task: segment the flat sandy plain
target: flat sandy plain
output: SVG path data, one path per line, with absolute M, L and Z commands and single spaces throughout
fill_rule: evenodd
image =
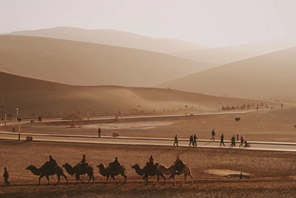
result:
M 1 140 L 0 167 L 7 167 L 10 173 L 11 186 L 0 186 L 0 197 L 143 197 L 295 197 L 296 187 L 296 163 L 295 152 L 256 151 L 245 149 L 233 149 L 228 146 L 215 148 L 187 147 L 158 146 L 114 145 L 65 143 L 24 142 Z M 247 140 L 276 141 L 296 142 L 294 123 L 295 108 L 284 108 L 282 109 L 253 112 L 245 114 L 219 115 L 161 119 L 161 120 L 150 119 L 144 121 L 126 120 L 110 123 L 93 123 L 89 125 L 77 124 L 78 128 L 71 128 L 66 124 L 59 124 L 39 123 L 22 125 L 23 132 L 44 133 L 90 134 L 97 135 L 97 127 L 102 127 L 102 136 L 108 136 L 117 131 L 122 136 L 165 137 L 172 137 L 176 134 L 181 138 L 187 138 L 195 132 L 200 139 L 210 138 L 210 133 L 213 128 L 216 130 L 217 138 L 224 132 L 226 141 L 230 138 L 232 134 L 236 134 L 237 126 L 234 118 L 238 116 L 242 118 L 239 124 L 239 133 L 244 135 Z M 67 174 L 69 181 L 68 186 L 63 178 L 57 186 L 52 185 L 57 181 L 55 176 L 50 177 L 51 185 L 47 186 L 45 177 L 41 180 L 42 185 L 37 187 L 38 177 L 24 169 L 31 164 L 39 167 L 47 160 L 49 155 L 53 156 L 60 166 L 67 162 L 73 165 L 79 162 L 84 153 L 87 157 L 87 161 L 94 166 L 95 174 L 95 184 L 74 184 L 75 180 L 73 176 Z M 161 179 L 153 188 L 152 184 L 157 178 L 149 177 L 150 182 L 146 187 L 144 182 L 130 166 L 136 163 L 143 167 L 151 154 L 154 158 L 154 161 L 167 166 L 172 164 L 178 154 L 190 168 L 194 177 L 194 184 L 190 185 L 190 179 L 180 187 L 183 176 L 177 176 L 177 185 L 173 187 L 169 180 L 164 186 Z M 119 175 L 117 178 L 120 184 L 116 185 L 111 179 L 108 184 L 104 184 L 105 178 L 100 175 L 96 166 L 101 163 L 106 165 L 115 159 L 113 158 L 118 157 L 120 163 L 126 167 L 128 179 L 126 184 L 122 184 L 123 180 Z M 240 172 L 249 177 L 238 178 Z M 82 176 L 83 181 L 87 180 L 87 176 Z M 1 130 L 11 130 L 2 126 Z

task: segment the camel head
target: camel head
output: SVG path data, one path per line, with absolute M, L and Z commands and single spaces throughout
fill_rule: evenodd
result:
M 71 166 L 67 163 L 66 163 L 61 166 L 65 168 Z
M 141 167 L 137 164 L 136 164 L 131 167 L 131 168 L 136 169 Z
M 98 168 L 104 168 L 104 166 L 101 162 L 101 164 L 97 165 Z
M 31 165 L 27 167 L 26 170 L 35 170 L 37 168 L 33 165 Z

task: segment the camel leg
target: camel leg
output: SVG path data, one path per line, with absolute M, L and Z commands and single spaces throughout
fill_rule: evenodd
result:
M 145 185 L 147 185 L 149 183 L 148 179 L 148 175 L 146 173 L 143 178 L 144 181 L 145 179 L 146 183 Z
M 66 180 L 68 185 L 68 180 L 65 174 L 62 174 L 62 175 Z
M 169 178 L 169 179 L 173 184 L 174 187 L 176 184 L 175 179 L 175 175 L 173 175 L 171 174 Z M 173 181 L 172 179 L 173 177 Z
M 89 179 L 87 183 L 89 183 L 91 179 L 91 177 L 88 173 Z
M 164 181 L 163 185 L 165 185 L 166 181 L 166 177 L 162 174 L 159 176 L 163 177 Z
M 192 175 L 191 174 L 190 172 L 189 175 L 190 176 L 192 181 L 191 184 L 192 185 L 193 185 L 194 179 Z
M 124 177 L 124 183 L 126 183 L 127 176 L 123 173 L 120 174 Z
M 47 175 L 45 175 L 47 179 L 48 183 L 49 186 L 49 176 Z
M 58 180 L 55 185 L 57 185 L 59 183 L 60 179 L 60 175 L 58 174 L 57 173 Z
M 185 181 L 186 181 L 187 175 L 188 174 L 184 174 L 184 179 L 181 184 L 180 186 L 182 186 Z
M 108 183 L 109 175 L 107 175 L 107 179 L 105 183 L 106 185 Z
M 92 185 L 94 182 L 95 178 L 92 174 Z
M 41 174 L 39 178 L 39 181 L 38 185 L 39 187 L 40 183 L 41 178 L 42 178 L 46 175 Z
M 159 175 L 157 175 L 157 180 L 153 183 L 153 187 L 157 182 L 158 184 L 159 179 Z
M 116 182 L 116 186 L 118 183 L 118 181 L 116 180 L 114 175 L 111 175 L 112 179 Z
M 78 181 L 80 181 L 79 174 L 76 173 L 75 175 L 76 181 L 75 185 L 77 185 Z

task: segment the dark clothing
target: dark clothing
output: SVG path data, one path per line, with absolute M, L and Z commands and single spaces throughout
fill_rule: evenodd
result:
M 178 146 L 178 139 L 177 134 L 174 139 L 174 143 L 173 146 Z
M 212 140 L 215 141 L 215 132 L 213 128 L 212 133 Z
M 176 172 L 182 171 L 184 167 L 184 164 L 182 160 L 177 160 L 179 161 L 175 161 L 174 166 L 175 164 Z
M 239 146 L 241 147 L 242 146 L 243 148 L 244 144 L 244 137 L 242 135 L 241 137 L 240 141 L 241 139 L 241 144 Z
M 189 141 L 189 145 L 190 147 L 192 143 L 193 146 L 193 135 L 191 135 L 189 139 L 190 143 Z
M 115 171 L 120 167 L 120 163 L 118 161 L 117 156 L 114 161 L 114 162 L 109 163 L 109 167 L 111 171 Z
M 101 130 L 102 129 L 98 128 L 98 137 L 101 137 Z
M 57 166 L 57 162 L 52 158 L 50 158 L 49 163 L 50 167 L 54 167 Z
M 154 165 L 154 160 L 152 156 L 150 156 L 149 161 L 149 165 Z
M 8 182 L 9 174 L 6 168 L 5 167 L 3 175 L 4 179 L 5 185 L 10 185 L 10 184 L 9 180 Z
M 231 139 L 231 145 L 229 146 L 234 147 L 236 146 L 235 143 L 235 136 L 233 135 Z
M 194 133 L 193 141 L 193 145 L 196 146 L 197 146 L 197 138 L 195 134 Z
M 87 158 L 83 157 L 80 163 L 83 164 L 87 163 L 86 162 L 86 159 Z
M 225 146 L 224 141 L 224 134 L 222 134 L 220 140 L 220 145 L 221 147 L 223 143 L 223 146 Z

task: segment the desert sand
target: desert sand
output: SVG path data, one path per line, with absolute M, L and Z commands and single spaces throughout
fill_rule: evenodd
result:
M 296 60 L 294 55 L 296 51 L 295 47 L 288 49 L 260 56 L 216 67 L 212 69 L 196 73 L 161 85 L 160 87 L 168 87 L 180 90 L 195 92 L 211 95 L 247 98 L 263 98 L 268 99 L 272 97 L 280 97 L 285 96 L 296 97 L 294 89 L 295 79 L 293 75 L 296 71 L 295 64 Z
M 3 83 L 0 83 L 0 88 L 1 99 L 4 100 L 4 112 L 6 112 L 9 120 L 16 116 L 16 108 L 19 108 L 19 117 L 24 118 L 37 118 L 38 116 L 47 117 L 63 117 L 73 112 L 85 118 L 86 118 L 88 108 L 90 117 L 103 116 L 116 116 L 120 110 L 126 115 L 135 114 L 149 115 L 158 114 L 179 114 L 209 112 L 219 112 L 223 106 L 235 107 L 254 103 L 254 105 L 264 103 L 270 107 L 279 108 L 281 103 L 277 101 L 267 101 L 219 97 L 215 97 L 201 94 L 179 91 L 171 89 L 147 88 L 122 87 L 118 86 L 73 86 L 51 82 L 38 80 L 4 73 L 0 73 L 0 76 Z M 255 110 L 255 106 L 250 108 Z M 265 108 L 263 105 L 259 108 Z
M 227 197 L 294 197 L 295 191 L 296 168 L 295 154 L 291 152 L 256 151 L 245 149 L 231 149 L 228 144 L 224 147 L 211 148 L 191 147 L 152 146 L 121 145 L 33 142 L 10 140 L 0 140 L 1 155 L 0 167 L 7 167 L 10 172 L 10 178 L 11 186 L 0 187 L 0 196 L 5 197 L 112 197 Z M 120 136 L 157 137 L 171 137 L 173 142 L 173 135 L 178 134 L 179 138 L 188 139 L 191 134 L 196 133 L 199 139 L 210 139 L 212 127 L 216 130 L 217 139 L 224 132 L 226 141 L 237 132 L 237 126 L 234 117 L 241 117 L 239 128 L 239 133 L 244 135 L 247 140 L 296 142 L 295 135 L 294 121 L 295 109 L 289 107 L 281 109 L 265 110 L 252 112 L 245 114 L 199 116 L 176 118 L 108 121 L 76 122 L 77 128 L 70 128 L 67 122 L 57 123 L 44 122 L 26 124 L 22 125 L 22 132 L 41 133 L 82 134 L 97 135 L 97 127 L 101 127 L 103 136 L 110 136 L 114 132 L 119 132 Z M 39 167 L 47 160 L 49 155 L 53 156 L 60 166 L 65 163 L 76 164 L 81 160 L 82 154 L 86 154 L 88 163 L 92 164 L 95 169 L 95 184 L 74 184 L 76 180 L 73 176 L 66 174 L 69 180 L 68 186 L 63 178 L 57 186 L 52 185 L 57 181 L 55 176 L 50 177 L 51 186 L 47 186 L 45 178 L 41 180 L 41 186 L 37 187 L 38 178 L 24 168 L 32 164 Z M 154 158 L 154 161 L 167 166 L 172 164 L 178 154 L 190 168 L 194 177 L 194 183 L 191 187 L 189 178 L 181 188 L 182 176 L 177 176 L 177 185 L 175 186 L 169 181 L 162 185 L 163 179 L 153 187 L 151 183 L 157 180 L 154 176 L 149 178 L 150 183 L 146 186 L 144 181 L 134 171 L 131 166 L 136 163 L 143 167 L 151 154 Z M 111 180 L 105 185 L 106 178 L 102 177 L 95 166 L 101 163 L 105 165 L 113 161 L 117 156 L 120 163 L 126 167 L 128 179 L 126 184 L 122 184 L 123 178 L 118 176 L 119 185 Z M 1 131 L 10 130 L 11 126 L 1 127 Z M 82 176 L 82 181 L 87 181 L 88 176 Z M 239 179 L 242 172 L 243 178 Z
M 74 85 L 111 85 L 126 86 L 149 87 L 197 72 L 209 65 L 198 62 L 177 57 L 170 55 L 135 49 L 105 45 L 66 40 L 36 37 L 0 35 L 0 71 L 2 71 L 18 75 L 56 82 Z
M 262 42 L 254 43 L 243 45 L 226 47 L 218 48 L 213 48 L 194 50 L 179 52 L 172 53 L 173 55 L 192 60 L 203 62 L 214 63 L 212 64 L 222 65 L 256 57 L 294 47 L 296 46 L 296 40 L 295 36 L 290 38 L 280 39 Z
M 22 123 L 21 132 L 36 133 L 86 135 L 97 135 L 98 126 L 102 131 L 102 136 L 111 136 L 115 132 L 127 137 L 158 137 L 173 138 L 177 134 L 180 139 L 188 140 L 190 135 L 197 134 L 198 139 L 211 139 L 211 130 L 215 129 L 217 140 L 223 132 L 227 142 L 233 134 L 244 135 L 247 141 L 268 141 L 295 142 L 295 97 L 291 94 L 292 86 L 295 82 L 292 76 L 295 72 L 293 67 L 295 47 L 290 49 L 233 63 L 195 74 L 194 73 L 210 65 L 155 52 L 96 44 L 90 40 L 82 42 L 55 39 L 20 36 L 8 36 L 0 35 L 0 60 L 0 81 L 0 95 L 3 102 L 3 110 L 8 116 L 8 125 L 0 127 L 0 131 L 12 131 L 12 118 L 16 116 L 16 108 L 18 117 L 28 121 L 35 119 L 35 123 Z M 245 148 L 233 149 L 228 146 L 212 148 L 159 146 L 93 144 L 4 140 L 0 140 L 0 167 L 7 167 L 10 175 L 11 186 L 0 186 L 0 197 L 110 197 L 295 197 L 296 163 L 295 154 L 291 152 L 256 151 Z M 60 166 L 67 162 L 74 166 L 80 161 L 83 154 L 87 155 L 87 162 L 93 166 L 95 171 L 95 184 L 74 184 L 75 178 L 68 174 L 69 184 L 62 178 L 59 185 L 52 185 L 57 181 L 55 176 L 50 177 L 50 186 L 46 185 L 46 178 L 42 179 L 42 185 L 37 188 L 38 178 L 24 168 L 32 164 L 40 168 L 51 154 Z M 194 177 L 193 185 L 188 181 L 181 187 L 182 176 L 177 176 L 177 187 L 168 181 L 164 186 L 161 181 L 152 187 L 155 177 L 148 178 L 151 182 L 146 187 L 142 178 L 130 167 L 136 163 L 143 167 L 152 154 L 154 161 L 169 167 L 179 155 L 190 168 Z M 123 179 L 118 176 L 119 184 L 111 180 L 109 184 L 104 184 L 105 178 L 100 175 L 96 166 L 101 163 L 108 165 L 116 156 L 126 168 L 128 178 L 126 184 L 122 184 Z M 175 117 L 135 119 L 114 119 L 119 115 L 126 117 L 134 115 L 166 115 L 179 114 L 183 116 Z M 75 115 L 78 119 L 59 122 L 45 122 L 53 118 L 57 120 L 68 119 L 70 115 Z M 163 85 L 163 88 L 142 88 L 170 81 L 174 83 Z M 206 113 L 226 113 L 219 115 L 192 115 Z M 43 116 L 43 122 L 37 121 L 37 116 Z M 163 50 L 170 45 L 176 45 L 170 40 Z M 188 43 L 181 42 L 183 47 L 191 47 Z M 281 63 L 285 63 L 281 69 L 275 69 Z M 87 121 L 87 112 L 92 120 Z M 109 120 L 96 120 L 100 118 L 109 118 Z M 241 117 L 239 124 L 234 120 Z M 69 127 L 74 121 L 76 127 Z M 82 176 L 83 181 L 87 180 L 87 176 Z M 263 99 L 246 99 L 241 97 Z M 241 108 L 249 105 L 249 109 Z M 215 96 L 200 94 L 207 93 Z
M 10 178 L 11 186 L 1 186 L 0 191 L 0 197 L 115 197 L 211 197 L 294 197 L 295 191 L 295 181 L 296 177 L 295 172 L 295 158 L 294 153 L 284 152 L 277 152 L 242 150 L 225 148 L 207 149 L 196 147 L 141 146 L 117 145 L 83 144 L 31 142 L 27 142 L 9 141 L 1 140 L 1 156 L 0 167 L 7 167 L 10 173 Z M 41 181 L 41 186 L 37 187 L 38 177 L 24 169 L 31 164 L 39 167 L 47 160 L 49 155 L 53 156 L 60 166 L 64 163 L 76 164 L 81 160 L 82 154 L 86 154 L 88 163 L 93 165 L 95 172 L 95 184 L 82 184 L 74 185 L 75 181 L 75 177 L 67 174 L 69 182 L 68 186 L 63 177 L 57 186 L 52 185 L 57 181 L 55 176 L 50 176 L 50 184 L 48 187 L 45 177 Z M 165 185 L 162 185 L 163 179 L 153 187 L 151 183 L 157 180 L 154 176 L 149 178 L 150 183 L 146 186 L 143 180 L 135 172 L 130 166 L 136 163 L 143 167 L 151 154 L 154 158 L 154 161 L 167 166 L 171 165 L 178 154 L 190 168 L 194 177 L 194 183 L 190 186 L 190 180 L 184 183 L 182 187 L 180 185 L 184 176 L 176 176 L 177 185 L 173 187 L 171 182 L 167 181 Z M 123 184 L 123 177 L 116 177 L 119 182 L 117 186 L 112 179 L 107 185 L 103 183 L 107 180 L 99 174 L 96 165 L 102 163 L 106 165 L 114 160 L 117 156 L 120 163 L 126 167 L 127 173 L 127 183 Z M 81 176 L 82 181 L 87 181 L 88 176 Z M 241 180 L 239 176 L 242 171 L 243 177 Z
M 77 41 L 100 44 L 130 48 L 169 54 L 169 53 L 188 50 L 192 50 L 208 48 L 207 46 L 185 41 L 175 39 L 155 38 L 135 34 L 127 32 L 118 31 L 110 29 L 105 29 L 91 30 L 79 28 L 69 27 L 55 27 L 57 28 L 42 29 L 36 30 L 22 31 L 9 33 L 9 35 L 17 35 L 26 36 L 41 37 L 59 39 Z

